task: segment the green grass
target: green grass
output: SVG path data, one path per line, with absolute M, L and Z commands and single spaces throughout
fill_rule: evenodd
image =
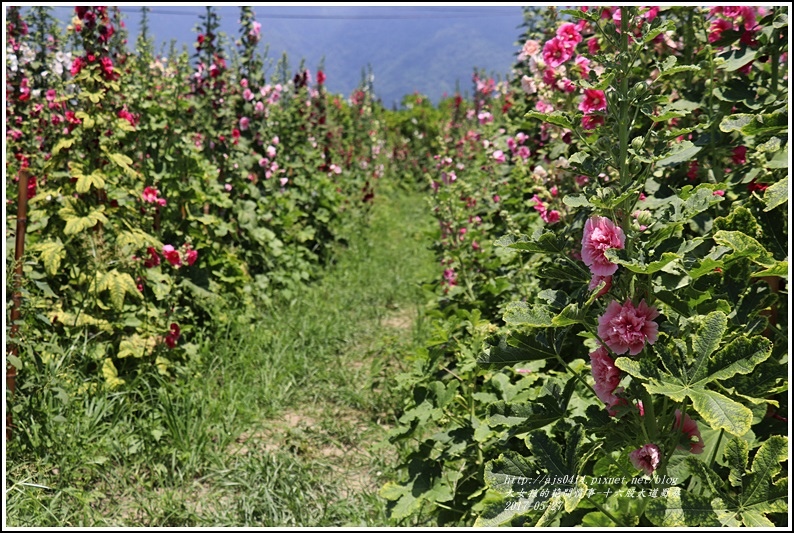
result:
M 66 384 L 72 378 L 66 357 L 54 357 L 36 379 L 44 385 L 35 396 L 21 390 L 11 402 L 20 411 L 14 416 L 18 428 L 7 448 L 6 493 L 6 525 L 11 526 L 294 526 L 387 525 L 384 502 L 377 497 L 378 488 L 393 477 L 397 454 L 384 439 L 399 401 L 391 392 L 390 381 L 425 335 L 421 312 L 423 299 L 418 282 L 431 276 L 435 267 L 424 234 L 431 222 L 422 199 L 402 192 L 377 200 L 366 227 L 351 227 L 348 248 L 341 251 L 323 279 L 295 299 L 266 310 L 251 326 L 231 325 L 203 342 L 198 356 L 173 381 L 151 376 L 126 385 L 117 392 L 69 397 Z

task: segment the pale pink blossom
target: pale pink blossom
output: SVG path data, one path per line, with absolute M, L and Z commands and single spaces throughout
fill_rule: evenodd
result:
M 534 81 L 530 76 L 524 75 L 521 80 L 521 87 L 525 94 L 529 95 L 534 94 L 538 91 Z
M 633 356 L 641 352 L 646 342 L 651 345 L 655 343 L 658 332 L 658 324 L 653 320 L 659 316 L 659 312 L 653 307 L 648 306 L 643 298 L 636 308 L 629 298 L 622 306 L 614 300 L 610 303 L 605 312 L 598 320 L 598 326 L 597 331 L 599 336 L 613 352 L 619 355 L 628 352 Z
M 632 451 L 629 455 L 630 460 L 635 467 L 649 476 L 651 476 L 659 465 L 661 460 L 661 453 L 657 445 L 653 444 L 646 444 L 639 449 Z
M 621 403 L 621 399 L 614 394 L 617 388 L 621 378 L 620 371 L 615 365 L 613 360 L 608 354 L 607 350 L 602 346 L 589 354 L 591 363 L 591 372 L 594 379 L 594 390 L 598 398 L 608 406 L 610 415 L 614 416 L 616 413 L 613 408 Z
M 493 159 L 498 163 L 504 163 L 505 161 L 505 155 L 503 151 L 501 150 L 496 150 L 493 154 Z
M 617 271 L 618 265 L 611 262 L 606 258 L 604 252 L 608 249 L 623 249 L 625 244 L 625 235 L 622 229 L 606 217 L 595 216 L 586 221 L 582 242 L 582 258 L 593 274 L 604 276 L 611 276 Z
M 536 55 L 540 50 L 540 44 L 538 41 L 530 39 L 525 42 L 522 48 L 522 52 L 524 53 L 526 57 L 530 57 Z
M 677 432 L 681 431 L 686 438 L 688 444 L 688 448 L 678 444 L 678 449 L 687 450 L 694 454 L 699 454 L 703 452 L 705 444 L 700 433 L 697 423 L 684 413 L 683 426 L 681 419 L 682 412 L 678 409 L 675 410 L 675 422 L 673 426 L 673 431 Z
M 240 131 L 245 131 L 249 128 L 250 120 L 248 117 L 241 117 L 239 121 Z

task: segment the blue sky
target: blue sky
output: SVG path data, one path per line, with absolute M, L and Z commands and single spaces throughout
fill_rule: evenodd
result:
M 360 81 L 362 70 L 371 64 L 375 78 L 374 88 L 387 106 L 402 95 L 418 91 L 436 100 L 444 94 L 452 94 L 458 81 L 463 91 L 468 91 L 474 66 L 496 76 L 506 74 L 513 62 L 523 16 L 519 5 L 383 5 L 379 6 L 283 5 L 260 4 L 254 6 L 258 21 L 262 24 L 262 50 L 269 44 L 268 57 L 275 63 L 285 51 L 294 71 L 302 58 L 313 72 L 324 57 L 329 91 L 349 94 Z M 148 4 L 150 8 L 150 30 L 157 42 L 156 49 L 175 38 L 179 50 L 184 44 L 192 54 L 199 14 L 205 11 L 204 5 L 180 5 Z M 238 35 L 239 6 L 217 5 L 221 21 L 221 28 L 233 41 Z M 140 4 L 119 4 L 133 44 L 140 27 Z M 54 13 L 63 20 L 69 19 L 74 11 L 71 5 L 56 6 Z

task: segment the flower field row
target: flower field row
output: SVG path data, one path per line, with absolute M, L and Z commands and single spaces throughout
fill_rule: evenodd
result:
M 14 364 L 30 369 L 65 356 L 80 375 L 97 377 L 81 387 L 117 386 L 130 376 L 155 368 L 165 374 L 196 351 L 196 336 L 228 321 L 229 303 L 250 320 L 257 308 L 276 297 L 289 299 L 327 261 L 340 227 L 366 215 L 374 184 L 384 172 L 383 136 L 368 87 L 358 89 L 350 100 L 326 92 L 324 72 L 302 68 L 291 77 L 284 57 L 271 81 L 265 79 L 263 59 L 257 49 L 261 29 L 250 8 L 242 8 L 240 34 L 233 46 L 218 31 L 218 16 L 211 7 L 202 18 L 193 57 L 173 51 L 167 57 L 155 56 L 145 20 L 133 54 L 127 53 L 127 36 L 117 8 L 78 7 L 64 35 L 47 8 L 31 8 L 24 18 L 18 8 L 9 8 L 7 20 L 7 177 L 7 237 L 14 229 L 20 174 L 27 173 L 28 212 L 22 276 L 8 276 L 7 293 L 19 291 L 23 303 L 16 341 L 22 349 Z M 13 246 L 6 260 L 7 273 L 13 271 Z
M 399 380 L 407 398 L 391 439 L 403 449 L 403 481 L 384 486 L 380 494 L 391 502 L 392 517 L 401 523 L 564 526 L 768 526 L 785 524 L 787 479 L 781 470 L 788 458 L 787 422 L 788 138 L 787 10 L 783 8 L 600 7 L 570 10 L 528 9 L 512 79 L 500 84 L 475 73 L 473 106 L 468 112 L 449 101 L 432 167 L 426 174 L 438 227 L 435 248 L 440 265 L 433 307 L 434 335 Z

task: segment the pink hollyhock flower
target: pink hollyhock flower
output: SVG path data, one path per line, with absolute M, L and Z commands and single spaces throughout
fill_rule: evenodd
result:
M 485 111 L 483 112 L 482 112 L 477 115 L 479 123 L 482 125 L 489 123 L 493 121 L 493 117 L 490 112 Z
M 673 431 L 681 431 L 686 438 L 686 441 L 689 445 L 689 451 L 694 454 L 699 454 L 703 452 L 705 444 L 701 436 L 697 423 L 685 414 L 683 420 L 683 427 L 681 419 L 682 412 L 678 409 L 675 410 L 675 422 L 673 426 Z M 688 449 L 681 445 L 678 445 L 677 448 L 683 450 Z
M 257 22 L 258 21 L 253 21 L 251 30 L 249 32 L 249 36 L 254 40 L 258 41 L 260 37 L 261 29 L 261 23 Z
M 266 149 L 266 153 L 268 157 L 272 159 L 276 157 L 277 153 L 275 147 L 271 145 L 269 145 Z
M 653 444 L 646 444 L 639 449 L 632 451 L 629 455 L 630 460 L 635 467 L 649 476 L 651 476 L 658 466 L 661 459 L 661 454 L 657 445 Z
M 522 51 L 526 57 L 530 57 L 536 55 L 540 50 L 540 44 L 538 41 L 530 39 L 525 42 L 522 48 Z
M 493 154 L 493 159 L 498 163 L 504 163 L 506 159 L 505 160 L 505 155 L 503 151 L 501 150 L 496 150 Z
M 288 178 L 283 177 L 278 181 L 280 181 L 280 185 L 283 187 L 284 186 L 288 183 Z
M 606 110 L 606 100 L 604 91 L 593 89 L 585 89 L 583 101 L 579 104 L 578 109 L 587 114 L 593 113 L 593 112 Z
M 594 290 L 602 282 L 600 281 L 605 281 L 605 285 L 596 295 L 597 298 L 602 296 L 608 292 L 611 287 L 612 283 L 612 276 L 605 276 L 593 275 L 593 276 L 588 286 L 589 290 Z
M 151 257 L 144 262 L 144 268 L 152 268 L 160 264 L 160 258 L 155 248 L 150 246 L 146 249 L 150 256 Z
M 181 266 L 182 261 L 179 253 L 172 245 L 168 244 L 163 246 L 162 253 L 166 260 L 173 266 L 177 268 Z
M 535 108 L 538 112 L 543 113 L 550 113 L 554 111 L 554 106 L 551 104 L 542 100 L 538 100 L 536 103 Z
M 746 163 L 746 158 L 747 146 L 738 146 L 733 149 L 732 154 L 732 160 L 735 164 L 740 165 Z
M 195 262 L 197 259 L 198 254 L 196 250 L 190 249 L 188 249 L 185 254 L 185 260 L 188 266 L 192 266 Z
M 71 76 L 75 76 L 79 74 L 85 64 L 81 57 L 75 57 L 72 63 L 70 70 Z
M 165 206 L 167 201 L 163 198 L 159 198 L 160 193 L 158 189 L 153 187 L 149 186 L 144 188 L 142 195 L 143 201 L 149 203 L 156 203 L 161 206 Z
M 594 54 L 599 51 L 600 48 L 597 37 L 592 37 L 587 41 L 588 51 L 591 55 Z
M 596 115 L 584 115 L 581 120 L 582 128 L 586 130 L 592 130 L 599 126 L 604 124 L 604 117 Z
M 47 101 L 54 101 L 57 95 L 57 92 L 53 89 L 48 89 L 46 92 L 46 97 Z
M 534 94 L 537 92 L 537 88 L 533 79 L 526 75 L 523 75 L 521 81 L 521 86 L 524 93 L 528 95 Z
M 254 96 L 253 92 L 250 89 L 246 88 L 243 92 L 242 94 L 243 98 L 247 101 L 249 101 L 253 100 Z
M 240 131 L 245 131 L 249 128 L 250 120 L 248 117 L 241 117 L 239 121 Z
M 715 190 L 714 192 L 713 190 L 713 195 L 716 196 L 724 197 L 725 193 L 725 191 L 723 190 Z
M 550 68 L 556 68 L 573 57 L 575 45 L 559 37 L 554 37 L 546 42 L 543 47 L 543 60 Z
M 581 42 L 583 38 L 577 29 L 575 24 L 571 23 L 564 23 L 557 29 L 556 36 L 568 43 L 568 46 L 574 47 Z
M 517 151 L 517 155 L 523 159 L 527 160 L 530 156 L 530 149 L 526 146 L 520 146 Z
M 658 325 L 653 320 L 659 316 L 659 312 L 653 307 L 648 306 L 644 298 L 636 308 L 629 298 L 622 306 L 616 300 L 611 302 L 603 315 L 599 317 L 597 331 L 599 336 L 614 353 L 622 354 L 628 351 L 630 355 L 636 355 L 642 351 L 646 342 L 654 345 L 658 332 Z
M 709 31 L 708 39 L 711 44 L 717 41 L 722 37 L 722 33 L 726 30 L 732 30 L 733 24 L 727 20 L 722 18 L 718 18 L 712 22 L 710 26 Z
M 268 159 L 264 158 L 260 158 L 259 162 L 259 166 L 263 168 L 267 167 L 269 164 L 269 163 Z
M 623 230 L 606 217 L 595 216 L 586 221 L 582 242 L 582 258 L 593 274 L 604 276 L 611 276 L 617 271 L 618 265 L 610 262 L 603 253 L 609 248 L 623 249 L 625 244 L 625 235 Z
M 621 379 L 620 370 L 614 365 L 614 361 L 608 354 L 607 349 L 600 347 L 590 354 L 591 366 L 591 370 L 594 380 L 594 389 L 598 398 L 610 408 L 610 416 L 614 416 L 615 412 L 611 408 L 620 403 L 621 399 L 614 394 Z
M 177 341 L 181 334 L 180 327 L 175 323 L 171 323 L 169 333 L 166 335 L 165 340 L 166 343 L 169 348 L 172 349 L 176 346 Z

